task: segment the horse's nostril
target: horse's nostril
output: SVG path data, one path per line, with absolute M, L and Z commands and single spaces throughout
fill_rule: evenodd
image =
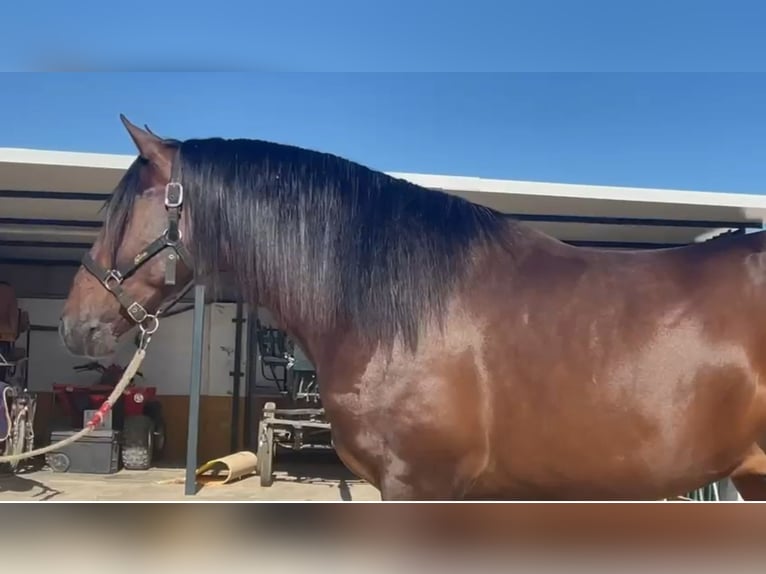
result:
M 61 317 L 58 326 L 58 332 L 62 340 L 71 340 L 73 337 L 82 341 L 92 340 L 101 336 L 101 326 L 97 323 L 82 325 L 74 327 L 71 324 L 65 317 Z
M 86 333 L 86 338 L 90 340 L 92 340 L 96 338 L 100 335 L 101 330 L 99 325 L 92 325 L 87 328 Z

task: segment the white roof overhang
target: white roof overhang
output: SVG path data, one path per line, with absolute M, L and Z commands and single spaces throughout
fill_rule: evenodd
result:
M 426 187 L 440 189 L 522 219 L 560 239 L 578 244 L 620 247 L 642 247 L 676 245 L 703 240 L 729 229 L 762 228 L 766 215 L 766 197 L 760 195 L 560 184 L 408 173 L 390 173 Z M 99 209 L 135 156 L 7 148 L 0 148 L 0 262 L 76 264 L 93 240 L 101 223 Z

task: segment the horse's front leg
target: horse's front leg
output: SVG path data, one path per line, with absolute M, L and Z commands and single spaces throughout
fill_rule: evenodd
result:
M 749 453 L 742 463 L 729 475 L 734 485 L 744 500 L 759 501 L 766 501 L 766 454 L 762 448 L 754 444 Z

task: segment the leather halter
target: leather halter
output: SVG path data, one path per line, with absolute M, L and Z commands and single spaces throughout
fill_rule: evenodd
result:
M 193 277 L 179 293 L 159 308 L 155 314 L 151 314 L 122 288 L 122 283 L 145 263 L 166 249 L 174 251 L 168 254 L 165 275 L 165 285 L 176 285 L 176 267 L 179 256 L 189 269 L 193 270 L 191 254 L 181 241 L 181 232 L 179 228 L 180 214 L 183 202 L 183 186 L 178 182 L 169 182 L 165 188 L 165 205 L 168 215 L 168 226 L 161 236 L 156 239 L 134 257 L 130 266 L 107 269 L 101 267 L 87 252 L 82 259 L 82 264 L 107 290 L 113 294 L 130 317 L 139 327 L 144 335 L 152 335 L 159 326 L 158 317 L 182 298 L 194 283 Z

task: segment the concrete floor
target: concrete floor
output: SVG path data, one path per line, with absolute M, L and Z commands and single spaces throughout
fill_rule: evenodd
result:
M 110 475 L 56 473 L 46 468 L 21 471 L 14 475 L 0 473 L 0 502 L 13 501 L 185 501 L 201 500 L 212 501 L 291 501 L 332 500 L 371 501 L 380 500 L 379 492 L 370 485 L 353 476 L 341 465 L 334 461 L 314 461 L 309 457 L 302 461 L 298 459 L 276 464 L 273 484 L 268 487 L 261 487 L 258 475 L 252 475 L 226 485 L 200 485 L 196 496 L 185 496 L 183 482 L 185 471 L 181 468 L 157 468 L 146 471 L 121 471 Z

